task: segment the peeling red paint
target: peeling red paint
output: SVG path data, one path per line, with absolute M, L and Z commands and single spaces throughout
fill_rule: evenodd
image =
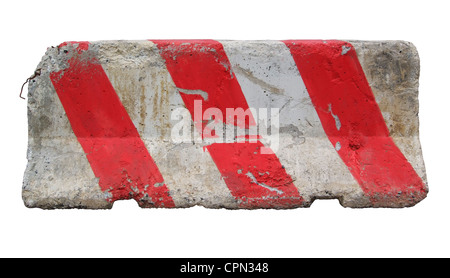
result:
M 299 194 L 293 183 L 293 179 L 287 173 L 284 167 L 275 154 L 260 154 L 263 146 L 261 142 L 257 141 L 257 143 L 216 143 L 208 146 L 207 148 L 223 177 L 231 192 L 241 203 L 241 208 L 292 208 L 302 206 L 303 199 Z

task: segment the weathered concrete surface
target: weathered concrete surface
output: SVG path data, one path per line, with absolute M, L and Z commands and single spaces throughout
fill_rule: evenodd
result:
M 366 146 L 354 148 L 355 159 L 347 160 L 342 155 L 344 138 L 336 143 L 323 123 L 322 113 L 315 99 L 310 97 L 311 91 L 293 52 L 284 41 L 221 41 L 219 45 L 200 42 L 183 42 L 190 48 L 154 41 L 103 41 L 87 43 L 68 43 L 49 48 L 37 68 L 41 70 L 41 74 L 30 82 L 28 96 L 29 142 L 23 188 L 23 200 L 26 207 L 109 209 L 117 199 L 135 199 L 141 207 L 188 207 L 199 205 L 211 208 L 285 208 L 308 207 L 317 198 L 337 198 L 344 207 L 405 207 L 414 205 L 426 197 L 428 189 L 426 175 L 419 138 L 419 120 L 418 87 L 420 66 L 418 53 L 411 43 L 400 41 L 352 41 L 342 46 L 341 55 L 350 55 L 355 52 L 394 144 L 389 144 L 382 152 L 389 152 L 397 147 L 417 176 L 420 184 L 368 184 L 364 179 L 374 173 L 363 165 L 357 174 L 352 163 L 371 158 L 358 156 Z M 199 79 L 193 71 L 177 71 L 183 62 L 189 61 L 189 50 L 201 61 L 205 61 L 210 53 L 230 77 L 223 81 L 238 84 L 249 108 L 279 108 L 279 145 L 275 145 L 263 135 L 262 144 L 271 146 L 275 154 L 271 156 L 245 154 L 236 144 L 212 145 L 206 140 L 176 141 L 173 133 L 180 125 L 180 114 L 175 115 L 174 111 L 185 112 L 185 120 L 191 116 L 186 109 L 195 100 L 203 100 L 203 106 L 213 104 L 222 105 L 227 99 L 217 98 L 213 91 L 191 86 L 191 81 Z M 77 93 L 77 84 L 98 84 L 98 81 L 80 81 L 73 70 L 78 62 L 80 71 L 93 69 L 103 71 L 113 88 L 158 170 L 155 175 L 164 179 L 150 178 L 151 182 L 142 182 L 141 177 L 133 178 L 130 173 L 135 167 L 123 158 L 116 161 L 126 169 L 107 178 L 104 169 L 108 163 L 95 161 L 99 147 L 88 145 L 84 131 L 91 131 L 99 116 L 94 111 L 84 127 L 77 126 L 76 112 L 84 111 L 67 107 L 79 98 L 64 99 L 64 86 Z M 338 131 L 346 131 L 345 113 L 330 103 L 325 112 L 330 116 Z M 412 171 L 404 165 L 388 167 L 391 156 L 386 156 L 378 174 L 382 180 L 389 169 Z M 339 73 L 332 78 L 338 82 L 345 77 Z M 190 120 L 194 135 L 199 126 Z M 388 173 L 400 179 L 407 175 Z M 87 91 L 85 97 L 94 96 L 94 92 Z M 226 171 L 238 164 L 231 174 Z M 152 194 L 152 189 L 165 191 Z M 245 131 L 249 126 L 239 126 Z M 353 134 L 359 127 L 352 127 Z

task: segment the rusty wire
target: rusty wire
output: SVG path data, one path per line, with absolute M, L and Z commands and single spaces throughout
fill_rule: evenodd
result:
M 23 83 L 20 93 L 19 97 L 23 99 L 25 99 L 22 95 L 23 89 L 25 85 L 26 84 L 30 81 L 37 77 L 38 75 L 39 77 L 41 73 L 41 69 L 37 69 L 31 77 L 27 78 L 27 80 Z

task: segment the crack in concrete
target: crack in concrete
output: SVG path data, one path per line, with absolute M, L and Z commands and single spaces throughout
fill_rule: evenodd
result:
M 239 66 L 237 66 L 232 68 L 235 72 L 243 75 L 252 82 L 273 93 L 278 94 L 283 94 L 285 90 L 276 87 L 254 76 L 251 71 L 244 69 Z
M 251 179 L 251 182 L 263 187 L 271 191 L 273 191 L 280 195 L 284 193 L 284 192 L 280 190 L 267 185 L 263 183 L 258 182 L 255 177 L 251 172 L 247 172 L 246 175 L 247 176 Z

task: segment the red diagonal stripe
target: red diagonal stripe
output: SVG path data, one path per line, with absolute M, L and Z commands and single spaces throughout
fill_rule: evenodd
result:
M 102 190 L 111 193 L 110 201 L 134 198 L 141 206 L 174 207 L 174 203 L 164 182 L 163 178 L 143 142 L 102 67 L 96 59 L 92 57 L 90 52 L 86 51 L 89 47 L 89 43 L 84 42 L 80 43 L 68 43 L 69 47 L 78 47 L 64 55 L 74 55 L 68 62 L 69 67 L 58 72 L 51 73 L 50 77 L 76 136 L 83 149 Z
M 423 198 L 426 193 L 426 188 L 423 182 L 389 135 L 388 129 L 352 45 L 341 41 L 292 41 L 284 41 L 290 50 L 326 133 L 329 139 L 348 168 L 363 190 L 375 202 L 388 198 Z
M 233 72 L 229 61 L 220 42 L 209 40 L 175 41 L 155 40 L 158 47 L 175 84 L 179 89 L 183 100 L 192 117 L 196 120 L 194 108 L 194 101 L 202 101 L 202 113 L 209 108 L 219 108 L 223 115 L 223 122 L 236 125 L 245 128 L 256 124 L 252 116 L 245 123 L 226 120 L 227 108 L 241 108 L 245 111 L 248 107 L 245 97 Z M 241 202 L 241 206 L 249 208 L 258 207 L 296 207 L 301 205 L 303 201 L 293 183 L 292 178 L 288 175 L 275 154 L 261 154 L 260 149 L 264 145 L 255 139 L 256 143 L 218 143 L 210 144 L 207 148 L 232 194 Z M 203 130 L 207 124 L 201 119 L 194 124 L 198 130 Z M 188 90 L 192 92 L 205 92 L 202 94 L 187 94 L 180 91 Z

